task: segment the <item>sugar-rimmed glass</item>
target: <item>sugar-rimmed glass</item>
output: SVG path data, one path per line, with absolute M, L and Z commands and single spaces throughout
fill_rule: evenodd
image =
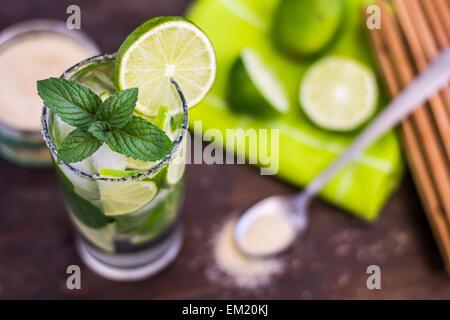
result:
M 172 165 L 181 166 L 181 172 L 184 172 L 188 110 L 183 93 L 176 82 L 172 81 L 175 89 L 178 93 L 183 107 L 183 121 L 173 142 L 173 149 L 167 156 L 156 163 L 149 169 L 128 177 L 114 178 L 102 176 L 97 173 L 87 172 L 72 164 L 63 163 L 55 166 L 59 176 L 69 213 L 77 231 L 77 248 L 84 262 L 95 271 L 103 276 L 116 280 L 137 280 L 150 276 L 168 265 L 176 256 L 180 249 L 182 241 L 182 229 L 178 218 L 183 192 L 184 176 L 170 184 L 164 174 L 168 177 Z M 85 215 L 92 209 L 97 215 L 99 211 L 104 215 L 105 211 L 102 205 L 102 190 L 118 186 L 126 192 L 128 187 L 140 190 L 140 182 L 150 180 L 157 181 L 158 192 L 151 201 L 136 210 L 116 216 L 108 216 L 106 224 L 101 216 L 100 222 L 92 221 Z M 56 159 L 58 150 L 52 131 L 54 117 L 48 107 L 44 106 L 42 114 L 42 133 L 54 159 Z M 114 62 L 115 54 L 105 54 L 84 60 L 64 72 L 62 78 L 71 79 L 84 68 L 107 62 Z

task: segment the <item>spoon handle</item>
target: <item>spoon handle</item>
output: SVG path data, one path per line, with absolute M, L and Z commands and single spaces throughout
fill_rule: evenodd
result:
M 433 94 L 449 82 L 450 78 L 450 48 L 447 48 L 406 88 L 378 115 L 341 155 L 324 170 L 306 187 L 306 191 L 309 195 L 313 195 L 320 191 L 326 182 L 344 165 L 356 156 L 367 146 L 413 111 L 417 107 L 423 103 Z

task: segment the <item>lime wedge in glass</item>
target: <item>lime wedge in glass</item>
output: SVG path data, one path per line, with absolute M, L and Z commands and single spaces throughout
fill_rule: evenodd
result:
M 170 186 L 174 185 L 179 182 L 183 175 L 185 169 L 186 143 L 185 141 L 174 157 L 168 165 L 157 172 L 153 177 L 145 178 L 133 183 L 139 183 L 152 182 L 156 183 L 158 188 Z M 146 170 L 150 168 L 143 169 L 133 168 L 138 170 L 123 170 L 103 168 L 99 170 L 100 175 L 107 177 L 119 178 L 128 177 L 135 175 L 139 173 L 143 170 Z M 142 161 L 142 164 L 138 163 L 133 164 L 129 162 L 129 166 L 139 167 L 141 164 L 143 168 L 147 163 Z
M 192 107 L 199 103 L 209 91 L 214 81 L 216 72 L 216 63 L 213 48 L 209 40 L 203 32 L 191 22 L 181 17 L 157 17 L 146 22 L 131 33 L 122 44 L 117 53 L 115 69 L 115 84 L 120 90 L 137 87 L 139 91 L 137 110 L 147 116 L 155 116 L 160 106 L 167 106 L 171 114 L 178 112 L 181 107 L 178 95 L 170 81 L 172 77 L 179 85 L 185 96 L 188 107 Z
M 141 171 L 135 170 L 126 170 L 112 169 L 108 169 L 104 168 L 106 169 L 100 169 L 99 172 L 100 175 L 109 177 L 120 178 L 129 177 L 137 174 Z
M 133 212 L 143 207 L 151 201 L 152 201 L 158 192 L 158 188 L 156 183 L 152 181 L 126 181 L 120 182 L 98 181 L 100 193 L 100 199 L 105 215 L 110 216 L 115 216 Z
M 157 162 L 149 162 L 136 159 L 134 159 L 127 157 L 127 164 L 126 168 L 128 169 L 137 170 L 143 171 L 148 170 L 153 167 L 156 163 Z
M 106 177 L 121 178 L 133 176 L 142 172 L 142 170 L 129 170 L 109 169 L 99 169 L 99 174 Z M 161 169 L 150 177 L 146 177 L 140 180 L 134 182 L 156 182 L 158 189 L 165 186 L 165 182 L 168 169 L 166 166 Z
M 186 141 L 185 139 L 184 141 L 177 152 L 175 156 L 169 164 L 167 168 L 167 174 L 166 181 L 169 186 L 174 185 L 178 182 L 179 182 L 183 175 L 185 170 L 186 158 L 187 139 Z
M 107 252 L 114 252 L 114 248 L 113 237 L 114 233 L 113 228 L 114 228 L 112 223 L 107 224 L 105 227 L 94 229 L 87 226 L 83 223 L 82 223 L 74 214 L 70 216 L 72 220 L 77 227 L 85 237 L 93 243 Z
M 170 121 L 169 108 L 168 108 L 164 106 L 160 106 L 158 110 L 158 112 L 155 118 L 154 123 L 159 128 L 164 131 L 170 137 L 171 130 L 170 125 Z
M 102 101 L 103 102 L 109 98 L 110 96 L 110 94 L 108 92 L 104 91 L 99 95 L 99 96 Z
M 72 79 L 76 81 L 82 85 L 89 88 L 97 94 L 99 95 L 105 92 L 108 96 L 113 94 L 117 91 L 114 84 L 114 67 L 112 62 L 101 62 L 103 63 L 94 64 L 79 71 Z
M 356 129 L 366 122 L 374 113 L 376 109 L 378 94 L 376 79 L 372 70 L 365 66 L 353 60 L 339 57 L 326 57 L 315 63 L 306 73 L 301 83 L 299 96 L 301 104 L 305 113 L 314 123 L 326 129 L 338 131 L 350 131 Z
M 227 95 L 227 99 L 231 109 L 237 112 L 242 112 L 257 116 L 266 117 L 275 115 L 286 112 L 289 108 L 289 104 L 285 89 L 282 83 L 268 67 L 257 52 L 249 48 L 245 48 L 232 66 L 228 80 Z
M 168 167 L 167 174 L 167 180 L 166 180 L 168 185 L 175 185 L 182 177 L 185 169 L 185 165 L 184 164 L 176 163 L 170 163 Z

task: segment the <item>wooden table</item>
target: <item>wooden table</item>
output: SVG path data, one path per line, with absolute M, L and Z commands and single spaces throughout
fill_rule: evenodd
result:
M 308 232 L 285 258 L 288 264 L 286 272 L 274 280 L 271 286 L 256 290 L 244 290 L 208 280 L 206 275 L 212 264 L 211 253 L 211 239 L 228 216 L 238 213 L 254 202 L 272 194 L 297 192 L 297 190 L 274 178 L 260 175 L 256 169 L 242 165 L 190 165 L 187 170 L 187 196 L 182 211 L 187 232 L 181 254 L 171 266 L 153 278 L 135 283 L 117 283 L 101 278 L 84 266 L 74 249 L 72 228 L 64 208 L 61 193 L 54 170 L 24 169 L 0 159 L 0 298 L 13 299 L 31 298 L 196 299 L 264 298 L 277 299 L 347 299 L 450 298 L 450 280 L 446 275 L 410 176 L 406 176 L 398 190 L 388 202 L 376 223 L 369 225 L 320 200 L 314 201 Z M 166 0 L 88 1 L 77 0 L 82 12 L 82 29 L 94 37 L 104 52 L 114 52 L 126 36 L 138 25 L 152 16 L 182 14 L 189 1 Z M 55 1 L 3 0 L 0 12 L 0 28 L 26 19 L 41 18 L 67 19 L 66 9 L 73 1 Z M 66 286 L 66 267 L 73 264 L 81 265 L 82 274 L 82 290 L 68 290 Z M 381 268 L 381 290 L 368 290 L 366 268 L 373 263 Z

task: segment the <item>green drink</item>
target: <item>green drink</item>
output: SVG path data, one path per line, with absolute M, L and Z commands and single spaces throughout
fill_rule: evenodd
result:
M 48 79 L 38 83 L 39 92 L 45 103 L 42 118 L 42 130 L 47 144 L 51 150 L 69 214 L 77 232 L 77 248 L 84 262 L 92 269 L 103 276 L 116 280 L 138 280 L 154 274 L 170 263 L 180 250 L 182 242 L 182 228 L 179 219 L 179 212 L 183 196 L 188 112 L 189 100 L 201 99 L 200 93 L 189 90 L 189 84 L 181 74 L 177 74 L 177 59 L 185 61 L 187 57 L 177 57 L 175 52 L 184 52 L 183 47 L 167 48 L 167 57 L 161 59 L 172 73 L 164 75 L 163 64 L 138 59 L 139 65 L 133 64 L 134 56 L 126 61 L 123 57 L 130 46 L 134 51 L 137 46 L 127 40 L 116 55 L 102 55 L 85 60 L 66 71 L 60 79 Z M 162 21 L 156 19 L 159 33 L 167 26 L 166 37 L 171 37 L 173 33 L 186 33 L 184 29 L 187 25 L 188 32 L 196 31 L 188 21 L 177 18 Z M 154 79 L 163 83 L 165 92 L 152 91 L 153 87 L 145 88 L 150 73 Z M 128 90 L 126 81 L 131 81 L 129 76 L 122 82 L 117 80 L 118 69 L 122 72 L 132 73 L 133 88 Z M 155 105 L 148 99 L 143 99 L 140 95 L 161 101 L 161 97 L 169 97 L 168 106 Z M 151 30 L 143 34 L 141 25 L 138 32 L 151 40 Z M 143 79 L 134 75 L 140 71 L 147 77 Z M 155 68 L 159 73 L 151 72 L 150 68 Z M 205 68 L 201 66 L 199 72 L 204 73 Z M 184 64 L 179 70 L 187 70 Z M 135 103 L 142 108 L 134 109 Z M 208 78 L 208 87 L 213 83 Z M 188 89 L 185 95 L 183 87 Z M 169 56 L 175 60 L 170 62 Z M 212 69 L 211 78 L 215 74 Z
M 113 268 L 125 268 L 126 277 L 137 278 L 144 272 L 143 268 L 133 268 L 134 265 L 140 265 L 164 248 L 169 247 L 167 264 L 175 257 L 181 245 L 181 230 L 178 224 L 178 215 L 183 193 L 184 174 L 185 134 L 181 125 L 173 131 L 167 132 L 168 136 L 173 138 L 177 148 L 165 164 L 135 160 L 113 151 L 105 144 L 91 156 L 74 164 L 55 164 L 71 219 L 76 227 L 78 234 L 78 250 L 87 263 L 96 270 L 111 268 L 109 277 L 121 280 L 120 272 L 115 272 Z M 107 55 L 83 61 L 71 72 L 65 73 L 65 78 L 76 81 L 98 93 L 114 94 L 116 90 L 113 83 L 114 56 Z M 57 149 L 61 146 L 62 142 L 74 128 L 61 120 L 56 114 L 48 112 L 45 119 L 47 123 L 49 142 Z M 138 173 L 145 175 L 143 179 L 136 180 L 132 177 Z M 105 264 L 98 268 L 98 263 Z

